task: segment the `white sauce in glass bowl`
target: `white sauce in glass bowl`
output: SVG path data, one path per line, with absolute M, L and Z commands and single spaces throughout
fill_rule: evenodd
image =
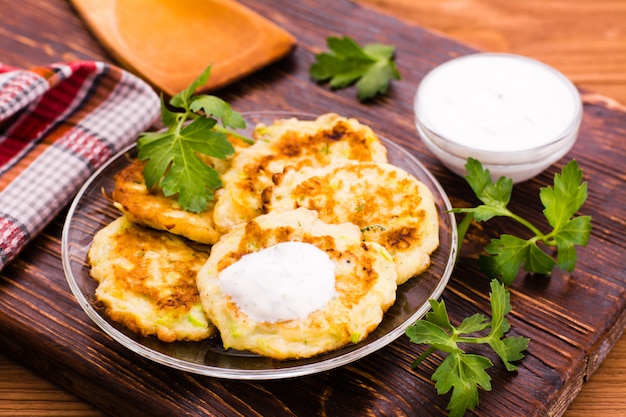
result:
M 577 89 L 566 77 L 556 70 L 538 61 L 518 55 L 495 53 L 478 53 L 450 60 L 437 67 L 425 76 L 420 84 L 415 97 L 416 124 L 421 137 L 427 145 L 446 165 L 459 174 L 463 174 L 465 161 L 470 156 L 480 161 L 495 174 L 513 177 L 514 181 L 520 181 L 532 177 L 561 157 L 572 147 L 576 139 L 582 115 L 582 103 Z
M 537 62 L 506 55 L 475 55 L 463 59 L 450 61 L 440 67 L 425 81 L 420 93 L 422 120 L 447 139 L 479 149 L 493 151 L 516 151 L 533 148 L 550 142 L 561 135 L 570 125 L 577 111 L 576 98 L 569 87 L 558 73 Z
M 218 280 L 220 288 L 225 295 L 229 295 L 241 310 L 253 319 L 260 322 L 277 322 L 305 318 L 309 313 L 322 308 L 336 295 L 335 284 L 335 264 L 324 251 L 311 244 L 299 242 L 284 242 L 244 256 L 220 272 Z

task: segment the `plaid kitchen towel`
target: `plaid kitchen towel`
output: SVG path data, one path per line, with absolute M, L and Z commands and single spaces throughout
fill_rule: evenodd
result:
M 104 162 L 133 141 L 156 120 L 160 111 L 159 98 L 150 86 L 135 76 L 117 67 L 102 62 L 80 61 L 69 63 L 57 63 L 29 70 L 21 70 L 0 64 L 0 270 L 65 207 L 88 177 Z

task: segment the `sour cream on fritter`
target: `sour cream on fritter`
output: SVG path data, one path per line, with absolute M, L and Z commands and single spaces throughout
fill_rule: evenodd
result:
M 222 292 L 231 297 L 241 310 L 253 319 L 260 322 L 277 322 L 304 318 L 310 313 L 325 306 L 335 295 L 335 265 L 324 251 L 311 244 L 299 242 L 284 242 L 244 256 L 238 261 L 221 271 L 219 275 L 219 285 Z

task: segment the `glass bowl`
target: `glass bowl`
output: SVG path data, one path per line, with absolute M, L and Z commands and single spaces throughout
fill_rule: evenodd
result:
M 62 257 L 64 269 L 69 287 L 86 314 L 104 332 L 123 346 L 144 357 L 169 367 L 202 375 L 232 379 L 254 380 L 287 378 L 317 373 L 345 365 L 364 357 L 382 348 L 403 335 L 407 327 L 422 317 L 430 310 L 429 299 L 439 298 L 447 284 L 455 264 L 457 241 L 457 230 L 449 199 L 440 185 L 427 169 L 410 153 L 390 140 L 381 138 L 387 147 L 390 162 L 412 174 L 428 186 L 432 190 L 440 218 L 440 247 L 431 255 L 432 263 L 428 270 L 399 287 L 395 304 L 388 310 L 379 326 L 364 341 L 308 359 L 277 361 L 247 352 L 224 349 L 219 336 L 200 342 L 181 342 L 167 343 L 159 341 L 156 337 L 144 337 L 134 333 L 108 318 L 97 304 L 95 298 L 96 282 L 90 277 L 87 256 L 94 234 L 100 229 L 120 215 L 109 198 L 114 184 L 114 174 L 127 166 L 136 155 L 135 146 L 131 146 L 119 153 L 92 175 L 79 191 L 69 209 L 62 233 Z M 300 119 L 313 119 L 311 114 L 279 112 L 243 113 L 248 125 L 246 134 L 250 134 L 253 126 L 261 122 L 269 124 L 278 118 L 296 117 Z
M 519 55 L 500 53 L 477 53 L 453 59 L 435 68 L 423 78 L 416 92 L 414 104 L 416 128 L 422 141 L 449 169 L 459 175 L 466 175 L 465 166 L 468 156 L 478 160 L 489 170 L 494 181 L 503 176 L 512 178 L 514 182 L 521 182 L 534 177 L 565 155 L 575 143 L 582 118 L 582 102 L 577 89 L 566 77 L 555 69 L 538 61 Z

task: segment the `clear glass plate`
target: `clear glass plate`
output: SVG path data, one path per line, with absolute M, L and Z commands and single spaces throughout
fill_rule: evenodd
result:
M 200 342 L 184 342 L 164 343 L 153 337 L 143 337 L 110 320 L 96 304 L 95 295 L 96 282 L 90 277 L 87 256 L 94 234 L 104 226 L 120 215 L 109 198 L 114 184 L 114 174 L 124 168 L 136 154 L 134 145 L 121 152 L 94 173 L 79 191 L 69 210 L 62 234 L 62 260 L 68 284 L 84 311 L 104 332 L 125 347 L 138 354 L 166 366 L 198 374 L 223 378 L 255 380 L 287 378 L 317 373 L 348 364 L 379 350 L 403 335 L 407 327 L 422 317 L 430 310 L 429 299 L 436 299 L 440 297 L 451 275 L 456 257 L 457 231 L 449 200 L 441 186 L 426 168 L 413 156 L 403 148 L 388 139 L 381 138 L 388 150 L 389 161 L 417 177 L 431 189 L 439 211 L 440 221 L 440 247 L 431 255 L 432 263 L 427 271 L 399 287 L 395 304 L 388 310 L 379 326 L 364 341 L 312 358 L 297 360 L 277 361 L 246 352 L 223 349 L 220 338 L 216 337 Z M 258 122 L 270 123 L 277 118 L 296 117 L 302 119 L 315 118 L 309 114 L 280 112 L 243 113 L 248 125 L 248 134 Z

